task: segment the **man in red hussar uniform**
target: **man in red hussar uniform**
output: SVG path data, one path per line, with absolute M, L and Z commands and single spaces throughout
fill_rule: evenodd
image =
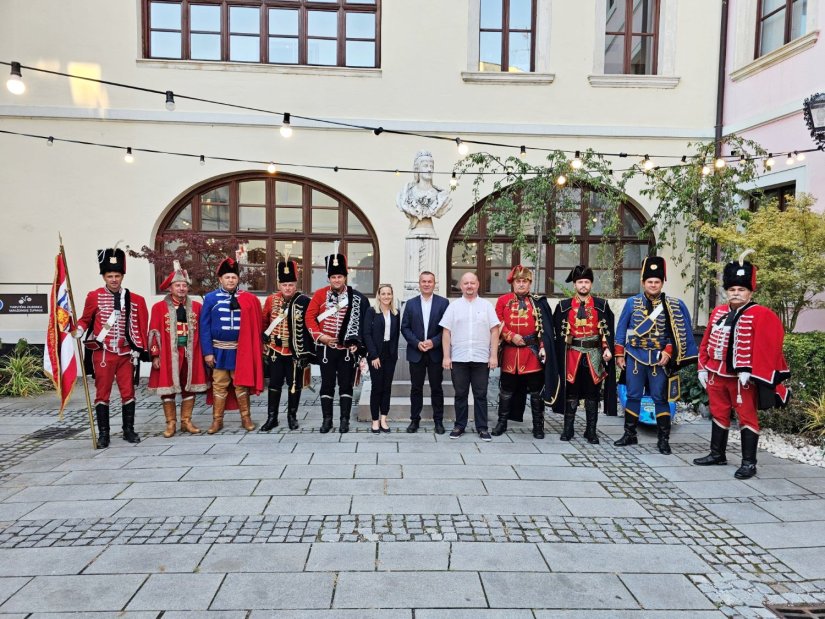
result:
M 530 293 L 533 277 L 532 270 L 519 264 L 508 273 L 507 282 L 512 285 L 513 291 L 498 297 L 494 311 L 501 322 L 500 365 L 501 371 L 498 418 L 497 424 L 491 434 L 498 437 L 507 431 L 507 420 L 513 418 L 513 408 L 514 394 L 521 389 L 529 393 L 534 437 L 538 439 L 544 439 L 544 413 L 545 403 L 542 395 L 545 385 L 545 365 L 546 354 L 543 341 L 543 323 L 539 306 L 540 298 Z M 522 414 L 521 408 L 517 413 L 517 420 Z
M 713 421 L 709 456 L 694 459 L 694 464 L 701 466 L 726 464 L 726 449 L 730 425 L 731 409 L 735 410 L 739 420 L 742 454 L 741 465 L 734 475 L 738 479 L 748 479 L 756 474 L 756 455 L 760 429 L 757 411 L 787 404 L 789 393 L 783 382 L 791 376 L 783 352 L 784 331 L 780 319 L 771 310 L 752 301 L 752 295 L 756 288 L 756 267 L 744 259 L 754 250 L 747 250 L 737 260 L 726 264 L 723 273 L 723 284 L 729 303 L 715 307 L 712 312 L 699 349 L 698 379 L 708 392 L 710 409 Z
M 313 355 L 315 346 L 306 328 L 305 313 L 310 300 L 308 296 L 297 291 L 297 262 L 285 258 L 277 263 L 278 290 L 267 298 L 264 304 L 262 330 L 265 344 L 264 352 L 268 359 L 268 418 L 259 430 L 266 433 L 278 426 L 279 407 L 284 382 L 287 387 L 287 418 L 289 430 L 298 429 L 297 414 L 302 389 L 307 378 L 308 363 Z
M 95 376 L 95 411 L 98 427 L 98 448 L 107 448 L 110 442 L 109 403 L 113 382 L 117 382 L 122 402 L 122 419 L 123 439 L 131 443 L 137 443 L 141 440 L 134 430 L 135 414 L 135 386 L 139 377 L 139 364 L 141 360 L 149 361 L 146 349 L 148 314 L 145 299 L 121 286 L 126 270 L 126 257 L 123 250 L 116 247 L 98 250 L 99 269 L 105 285 L 87 294 L 83 312 L 74 335 L 79 338 L 87 331 L 87 336 L 84 344 L 87 350 L 84 361 L 87 373 Z
M 176 405 L 176 394 L 181 394 L 181 431 L 199 435 L 200 431 L 192 422 L 195 393 L 207 391 L 207 380 L 198 333 L 202 304 L 189 298 L 190 278 L 178 261 L 174 261 L 173 271 L 160 286 L 160 290 L 170 290 L 168 295 L 152 307 L 149 328 L 149 352 L 152 358 L 152 366 L 148 386 L 150 391 L 160 396 L 166 421 L 166 429 L 162 436 L 169 438 L 175 434 L 177 418 Z
M 353 389 L 359 360 L 366 352 L 364 336 L 366 315 L 369 305 L 367 298 L 347 284 L 348 269 L 345 256 L 337 252 L 337 241 L 333 253 L 325 258 L 329 284 L 314 292 L 306 313 L 306 325 L 316 345 L 316 353 L 321 373 L 320 395 L 322 412 L 321 434 L 331 432 L 333 424 L 333 404 L 336 381 L 339 389 L 340 423 L 339 432 L 343 434 L 349 431 Z
M 251 421 L 250 397 L 263 391 L 263 366 L 260 327 L 262 323 L 261 305 L 254 294 L 238 289 L 240 269 L 238 263 L 234 258 L 228 257 L 222 261 L 217 270 L 220 287 L 205 296 L 200 318 L 200 343 L 206 366 L 213 369 L 211 391 L 206 398 L 213 404 L 213 422 L 206 433 L 213 434 L 223 429 L 224 410 L 233 410 L 236 406 L 240 413 L 242 427 L 247 431 L 255 430 L 255 424 Z

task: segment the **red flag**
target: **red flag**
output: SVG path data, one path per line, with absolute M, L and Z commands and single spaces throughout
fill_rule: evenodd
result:
M 61 401 L 60 410 L 61 415 L 74 387 L 78 374 L 78 368 L 75 352 L 75 344 L 71 335 L 75 323 L 69 300 L 67 271 L 62 254 L 56 257 L 56 267 L 54 280 L 50 296 L 50 311 L 44 351 L 44 371 L 51 377 Z

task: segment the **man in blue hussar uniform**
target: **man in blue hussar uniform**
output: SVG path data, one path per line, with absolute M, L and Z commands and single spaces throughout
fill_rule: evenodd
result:
M 616 329 L 615 350 L 616 363 L 622 371 L 628 389 L 624 419 L 624 435 L 613 444 L 621 447 L 638 443 L 636 429 L 645 388 L 654 402 L 658 433 L 657 446 L 661 454 L 671 454 L 669 443 L 671 420 L 669 402 L 678 400 L 680 392 L 678 369 L 697 362 L 698 350 L 693 337 L 691 321 L 687 307 L 680 299 L 667 297 L 661 290 L 666 277 L 666 262 L 661 256 L 649 256 L 643 261 L 641 277 L 643 292 L 628 299 L 619 318 Z

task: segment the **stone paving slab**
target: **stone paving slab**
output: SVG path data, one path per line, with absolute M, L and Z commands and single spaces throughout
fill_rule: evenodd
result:
M 365 465 L 363 464 L 373 465 L 378 463 L 378 452 L 359 452 L 355 453 L 332 453 L 318 452 L 311 454 L 311 465 L 335 465 L 344 464 Z M 299 456 L 304 454 L 294 454 L 292 455 Z M 309 461 L 303 464 L 309 464 Z
M 488 492 L 483 481 L 479 479 L 454 479 L 446 480 L 424 479 L 388 479 L 386 486 L 386 493 L 391 495 L 404 494 L 422 495 L 426 494 L 433 495 L 486 495 Z
M 594 482 L 578 481 L 544 481 L 532 480 L 528 481 L 518 480 L 486 480 L 485 485 L 490 495 L 497 496 L 507 496 L 526 497 L 533 496 L 556 497 L 575 497 L 606 498 L 610 496 L 600 484 Z
M 216 467 L 197 467 L 190 469 L 180 478 L 181 482 L 197 481 L 254 480 L 276 479 L 281 477 L 285 465 L 273 461 L 270 466 L 258 465 L 243 465 Z
M 127 488 L 127 484 L 88 484 L 83 485 L 37 486 L 31 486 L 23 489 L 12 496 L 5 499 L 4 502 L 9 503 L 13 502 L 64 501 L 76 499 L 81 496 L 85 499 L 111 499 L 119 495 Z
M 305 567 L 306 571 L 319 571 L 323 572 L 340 571 L 344 572 L 361 571 L 375 571 L 376 566 L 377 544 L 373 543 L 359 543 L 357 544 L 313 544 Z
M 459 465 L 466 463 L 461 453 L 418 452 L 402 452 L 398 453 L 381 453 L 377 454 L 378 465 Z
M 88 473 L 83 472 L 75 473 L 69 473 L 61 471 L 55 471 L 51 472 L 23 473 L 13 474 L 0 485 L 4 488 L 10 490 L 31 485 L 46 485 L 54 483 L 61 483 L 69 476 L 78 474 L 77 481 L 67 481 L 64 483 L 80 483 L 87 482 L 90 478 Z M 105 479 L 101 483 L 108 483 Z
M 807 548 L 798 548 L 776 549 L 772 550 L 772 554 L 804 578 L 809 579 L 825 579 L 825 546 L 821 545 Z M 822 537 L 818 540 L 812 540 L 812 544 L 823 544 Z
M 814 522 L 785 522 L 766 524 L 752 524 L 738 525 L 737 528 L 763 548 L 769 549 L 786 548 L 806 548 L 825 538 L 825 520 Z
M 263 514 L 272 497 L 258 496 L 253 497 L 216 497 L 204 513 L 205 515 L 228 516 L 259 515 Z
M 674 484 L 679 490 L 696 499 L 717 498 L 746 497 L 755 497 L 764 496 L 760 491 L 738 480 L 730 479 L 727 481 L 706 481 L 678 482 Z
M 210 605 L 215 594 L 222 582 L 224 575 L 216 574 L 152 574 L 126 607 L 130 610 L 178 610 L 197 611 L 206 610 Z
M 243 458 L 242 463 L 243 467 L 250 467 L 280 465 L 294 465 L 309 464 L 310 461 L 314 454 L 306 452 L 295 453 L 291 451 L 280 453 L 272 452 L 268 448 L 265 453 L 261 453 L 257 452 L 249 453 Z
M 398 609 L 391 609 L 371 610 L 363 609 L 355 610 L 338 609 L 334 610 L 280 610 L 275 614 L 271 612 L 253 610 L 248 619 L 272 619 L 276 616 L 280 619 L 413 619 L 412 610 Z
M 459 609 L 415 609 L 415 615 L 416 619 L 533 619 L 534 615 L 529 609 L 475 609 L 471 610 Z
M 268 574 L 248 573 L 246 574 L 227 574 L 210 608 L 217 610 L 230 610 L 239 608 L 254 609 L 330 609 L 334 587 L 336 594 L 341 583 L 335 584 L 335 573 L 298 573 Z M 363 590 L 359 593 L 363 599 Z M 356 607 L 362 608 L 363 604 Z
M 340 574 L 337 581 L 333 608 L 410 608 L 423 607 L 452 608 L 486 608 L 487 604 L 478 574 L 471 572 L 435 573 L 405 572 L 391 573 L 387 572 L 367 573 L 344 572 Z
M 123 609 L 146 578 L 146 575 L 87 575 L 65 576 L 37 576 L 16 593 L 0 607 L 1 612 L 59 612 L 69 609 L 79 612 L 88 611 L 117 611 Z
M 545 466 L 523 465 L 514 465 L 514 469 L 520 479 L 529 479 L 555 481 L 570 481 L 597 482 L 608 481 L 608 477 L 598 469 L 581 467 L 576 467 L 570 466 L 565 461 L 565 466 Z
M 712 568 L 689 548 L 677 544 L 659 545 L 629 545 L 574 543 L 559 543 L 555 544 L 539 544 L 538 548 L 553 572 L 618 573 L 629 571 L 654 574 L 661 573 L 695 574 L 712 572 Z
M 282 475 L 282 479 L 317 479 L 321 478 L 334 479 L 353 479 L 355 471 L 355 465 L 351 464 L 323 465 L 313 465 L 287 465 Z
M 385 486 L 387 482 L 383 479 L 315 479 L 311 480 L 307 494 L 312 495 L 385 495 Z
M 178 515 L 182 516 L 202 514 L 212 501 L 212 498 L 141 498 L 129 500 L 117 513 L 117 517 L 148 517 Z
M 42 505 L 42 503 L 39 502 L 35 503 L 0 503 L 0 522 L 11 522 L 22 518 L 34 510 Z
M 135 546 L 117 545 L 108 547 L 84 570 L 83 574 L 103 574 L 168 573 L 172 572 L 193 573 L 211 546 L 204 544 L 193 544 L 176 547 L 172 553 L 168 547 L 158 545 L 150 546 Z M 55 548 L 53 549 L 31 549 L 34 550 L 93 550 L 89 548 Z M 95 548 L 98 552 L 101 548 Z
M 544 608 L 573 609 L 577 608 L 614 609 L 640 608 L 632 595 L 617 576 L 606 574 L 532 573 L 515 572 L 507 573 L 484 572 L 481 576 L 489 602 L 489 606 L 495 608 Z
M 624 573 L 620 577 L 623 582 L 642 606 L 647 609 L 709 610 L 715 609 L 715 605 L 709 600 L 682 574 L 632 574 Z
M 522 498 L 514 502 L 511 497 L 501 497 L 489 496 L 483 497 L 459 496 L 462 512 L 466 514 L 483 514 L 514 515 L 535 514 L 552 516 L 563 515 L 570 515 L 569 511 L 558 498 L 530 497 Z
M 499 543 L 470 542 L 466 543 L 452 543 L 450 557 L 450 571 L 482 571 L 495 570 L 501 572 L 540 572 L 549 570 L 547 564 L 536 546 L 532 544 L 519 544 L 510 546 L 504 553 Z
M 44 503 L 39 507 L 25 514 L 28 519 L 41 520 L 64 518 L 103 518 L 111 516 L 127 505 L 128 501 L 124 500 L 78 500 L 76 501 L 52 501 Z
M 78 574 L 102 552 L 102 547 L 76 547 L 74 548 L 36 548 L 14 549 L 0 549 L 0 576 L 4 577 L 13 576 L 70 575 Z
M 745 482 L 748 486 L 769 497 L 778 496 L 805 495 L 811 494 L 809 490 L 788 480 L 775 478 L 767 479 L 762 479 L 755 477 Z
M 262 479 L 254 491 L 252 496 L 263 495 L 302 495 L 306 494 L 310 484 L 314 480 L 308 479 Z
M 353 499 L 349 496 L 286 496 L 282 497 L 273 497 L 265 511 L 266 515 L 297 515 L 304 514 L 308 515 L 345 514 L 350 513 L 350 506 Z
M 4 577 L 0 579 L 0 605 L 25 585 L 30 579 L 25 577 Z M 21 619 L 27 615 L 25 614 L 20 615 Z M 2 615 L 4 619 L 8 619 L 8 616 Z
M 178 481 L 188 469 L 153 469 L 149 468 L 139 469 L 126 468 L 111 470 L 106 469 L 96 470 L 92 473 L 78 470 L 64 473 L 58 478 L 49 483 L 62 485 L 67 484 L 71 485 L 86 483 L 93 479 L 96 483 L 105 484 L 140 482 L 151 482 Z
M 378 561 L 375 568 L 379 571 L 447 571 L 450 560 L 450 544 L 443 542 L 392 542 L 378 544 Z
M 311 544 L 248 544 L 212 545 L 200 565 L 200 572 L 233 573 L 260 572 L 264 573 L 281 572 L 303 572 L 311 546 Z
M 243 454 L 220 454 L 212 455 L 207 454 L 203 455 L 177 456 L 143 456 L 135 458 L 129 465 L 134 468 L 162 468 L 166 467 L 180 469 L 203 466 L 209 467 L 224 466 L 230 466 L 240 464 L 244 457 Z
M 634 518 L 645 518 L 651 515 L 640 503 L 633 499 L 599 498 L 575 498 L 563 497 L 562 502 L 572 515 L 576 516 L 593 517 Z
M 209 497 L 239 497 L 250 496 L 257 485 L 258 480 L 235 480 L 233 481 L 194 481 L 133 483 L 120 494 L 118 498 L 136 499 L 149 498 L 170 498 L 177 497 L 186 498 Z
M 776 517 L 778 519 L 786 522 L 799 521 L 821 521 L 825 520 L 825 499 L 820 499 L 816 500 L 792 501 L 765 501 L 759 503 L 759 507 Z
M 590 610 L 556 610 L 552 611 L 536 610 L 534 613 L 535 619 L 718 619 L 727 616 L 720 611 L 700 611 L 696 610 L 686 611 L 669 610 L 665 611 L 653 610 L 612 610 L 608 611 Z
M 764 523 L 779 522 L 780 520 L 767 512 L 758 505 L 750 503 L 725 503 L 707 505 L 707 509 L 721 518 L 734 525 L 741 524 Z
M 393 478 L 397 479 L 402 477 L 402 469 L 401 465 L 374 465 L 356 464 L 355 473 L 355 478 L 388 480 Z
M 461 513 L 458 498 L 449 496 L 404 495 L 396 495 L 392 496 L 353 496 L 351 513 L 356 514 L 417 514 L 421 513 L 454 514 Z
M 404 478 L 411 479 L 497 479 L 517 479 L 516 473 L 511 466 L 475 466 L 467 465 L 463 466 L 445 467 L 438 465 L 413 465 L 403 465 L 403 472 Z

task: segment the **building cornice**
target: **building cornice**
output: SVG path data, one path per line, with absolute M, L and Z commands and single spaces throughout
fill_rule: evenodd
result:
M 378 68 L 336 67 L 324 66 L 286 65 L 251 63 L 208 61 L 210 62 L 185 60 L 136 59 L 136 63 L 139 68 L 210 71 L 260 73 L 338 77 L 377 78 L 382 78 L 382 70 Z
M 552 84 L 555 80 L 555 73 L 520 73 L 498 72 L 475 72 L 465 71 L 461 73 L 462 80 L 466 83 L 481 84 L 533 85 L 545 85 Z
M 604 74 L 606 75 L 588 75 L 588 80 L 591 86 L 602 88 L 642 88 L 671 89 L 676 88 L 680 81 L 680 78 L 675 76 L 651 75 Z

